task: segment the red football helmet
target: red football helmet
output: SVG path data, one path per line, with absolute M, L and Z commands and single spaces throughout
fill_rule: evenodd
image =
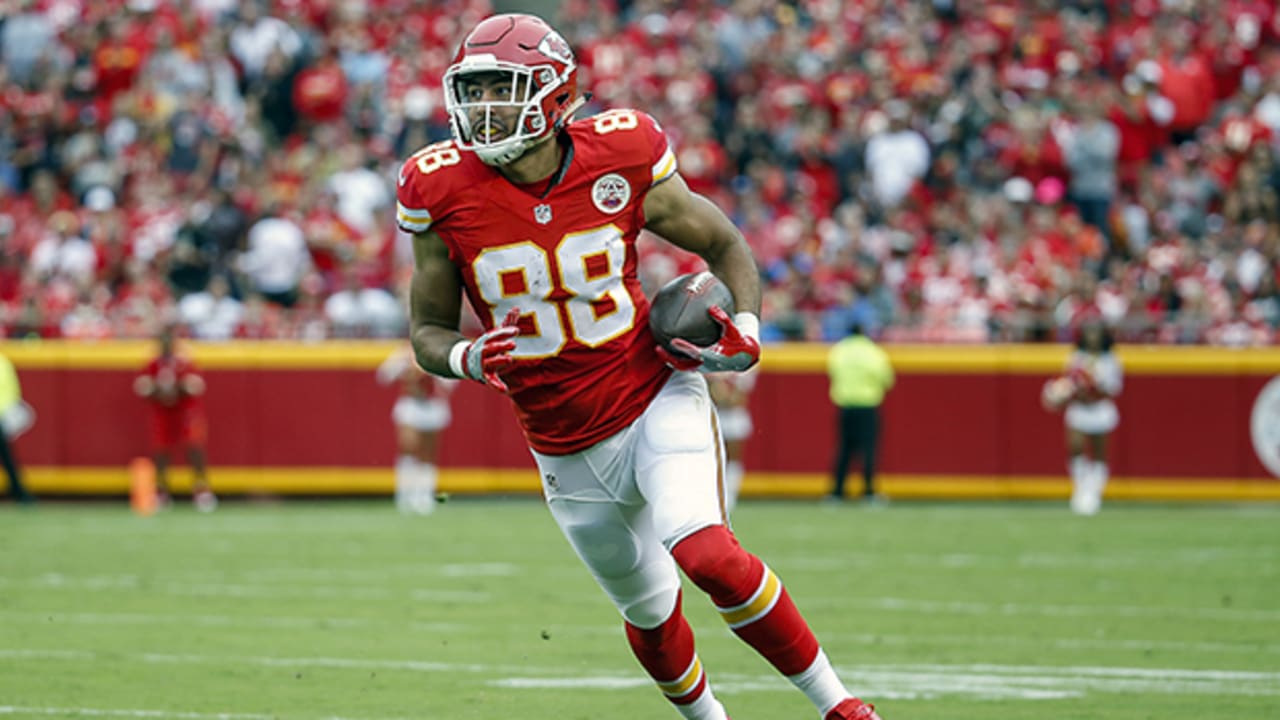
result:
M 445 101 L 454 137 L 461 148 L 475 151 L 482 161 L 492 165 L 503 165 L 514 161 L 531 147 L 553 136 L 568 121 L 579 104 L 577 96 L 577 67 L 572 50 L 560 34 L 539 17 L 526 14 L 503 14 L 489 17 L 476 26 L 463 41 L 443 79 Z M 494 73 L 508 74 L 511 85 L 504 99 L 495 101 L 465 94 L 467 76 Z M 495 140 L 488 134 L 495 131 L 495 108 L 519 108 L 519 118 L 503 137 Z

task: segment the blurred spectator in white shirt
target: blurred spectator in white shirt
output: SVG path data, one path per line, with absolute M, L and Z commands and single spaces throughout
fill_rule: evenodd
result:
M 244 312 L 242 303 L 231 296 L 229 283 L 223 275 L 214 274 L 205 290 L 187 295 L 179 302 L 178 309 L 181 321 L 190 327 L 195 337 L 206 340 L 226 340 L 233 337 L 243 318 Z
M 245 103 L 240 91 L 236 68 L 229 54 L 227 32 L 218 28 L 211 28 L 199 38 L 200 47 L 199 58 L 202 73 L 201 89 L 208 91 L 213 106 L 237 126 L 245 117 Z
M 301 38 L 290 26 L 278 17 L 263 14 L 260 0 L 241 0 L 239 11 L 239 19 L 230 33 L 230 45 L 231 53 L 239 63 L 248 79 L 255 80 L 261 75 L 272 52 L 278 49 L 288 58 L 293 59 L 302 48 Z
M 378 211 L 388 207 L 392 200 L 387 181 L 379 174 L 365 166 L 365 152 L 359 144 L 349 143 L 342 148 L 340 155 L 341 170 L 333 174 L 328 181 L 329 189 L 337 196 L 337 211 L 342 220 L 362 232 L 369 232 L 378 225 Z
M 405 319 L 401 309 L 401 303 L 389 292 L 382 288 L 364 287 L 356 264 L 350 263 L 343 270 L 344 289 L 332 294 L 324 303 L 324 312 L 331 325 L 334 335 L 340 337 L 397 337 L 403 333 Z
M 871 179 L 874 198 L 885 208 L 896 207 L 910 191 L 915 183 L 927 173 L 932 155 L 927 141 L 921 134 L 909 126 L 911 107 L 903 100 L 891 100 L 885 104 L 884 111 L 888 119 L 888 128 L 870 138 L 866 148 L 866 166 Z
M 1265 79 L 1266 84 L 1262 89 L 1264 93 L 1255 106 L 1254 115 L 1257 120 L 1270 129 L 1273 135 L 1280 135 L 1280 73 L 1272 73 Z
M 92 244 L 78 233 L 79 222 L 73 214 L 67 211 L 58 211 L 49 218 L 46 233 L 32 249 L 29 262 L 29 268 L 42 277 L 60 276 L 73 281 L 78 287 L 87 285 L 93 280 L 97 267 L 97 254 Z
M 46 13 L 40 11 L 33 0 L 22 0 L 18 5 L 21 11 L 8 17 L 0 27 L 0 58 L 7 67 L 12 78 L 23 83 L 31 81 L 37 64 L 41 57 L 55 48 L 56 29 Z
M 248 232 L 248 249 L 239 259 L 239 270 L 247 276 L 253 290 L 260 293 L 268 300 L 289 308 L 296 302 L 299 283 L 311 266 L 310 254 L 301 228 L 292 220 L 270 212 L 251 226 Z

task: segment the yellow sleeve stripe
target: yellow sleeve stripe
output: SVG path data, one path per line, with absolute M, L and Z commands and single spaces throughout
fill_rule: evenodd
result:
M 653 184 L 657 184 L 671 177 L 677 171 L 677 159 L 669 147 L 652 169 Z
M 759 619 L 768 613 L 774 606 L 780 597 L 782 588 L 781 582 L 767 566 L 760 587 L 748 601 L 740 605 L 729 608 L 718 608 L 725 622 L 732 628 L 736 629 L 749 624 Z
M 398 202 L 397 204 L 398 214 L 402 217 L 420 220 L 430 220 L 431 216 L 430 211 L 423 209 L 417 209 L 409 208 Z
M 428 210 L 420 209 L 414 209 L 408 208 L 397 202 L 397 223 L 403 228 L 408 231 L 415 232 L 421 232 L 426 230 L 432 225 L 432 218 Z
M 690 693 L 696 688 L 703 675 L 703 670 L 699 658 L 695 655 L 689 668 L 676 680 L 669 682 L 657 682 L 658 687 L 668 698 L 677 699 Z

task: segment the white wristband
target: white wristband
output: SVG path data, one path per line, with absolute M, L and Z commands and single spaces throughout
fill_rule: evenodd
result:
M 754 313 L 748 312 L 738 312 L 733 317 L 733 322 L 743 336 L 749 337 L 759 343 L 759 319 Z
M 457 378 L 470 378 L 465 369 L 465 359 L 466 351 L 470 344 L 469 340 L 463 339 L 455 343 L 450 350 L 448 358 L 448 364 L 451 371 Z

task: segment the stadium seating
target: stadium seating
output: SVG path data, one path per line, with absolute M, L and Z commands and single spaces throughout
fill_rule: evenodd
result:
M 1101 312 L 1125 342 L 1270 345 L 1280 324 L 1276 269 L 1280 243 L 1280 19 L 1275 0 L 1190 0 L 1182 3 L 851 0 L 840 2 L 567 2 L 553 20 L 578 51 L 583 86 L 596 94 L 586 112 L 619 105 L 640 108 L 660 119 L 675 145 L 684 178 L 731 213 L 757 254 L 765 282 L 764 335 L 769 340 L 832 340 L 856 319 L 887 340 L 904 343 L 1068 340 L 1080 315 Z M 181 317 L 193 335 L 208 338 L 390 337 L 403 332 L 409 244 L 390 221 L 397 159 L 449 133 L 439 94 L 439 79 L 462 32 L 491 9 L 485 0 L 330 2 L 306 0 L 52 2 L 9 3 L 0 36 L 0 322 L 7 337 L 128 337 L 148 334 L 158 318 Z M 645 238 L 640 269 L 649 288 L 695 266 L 697 260 Z

